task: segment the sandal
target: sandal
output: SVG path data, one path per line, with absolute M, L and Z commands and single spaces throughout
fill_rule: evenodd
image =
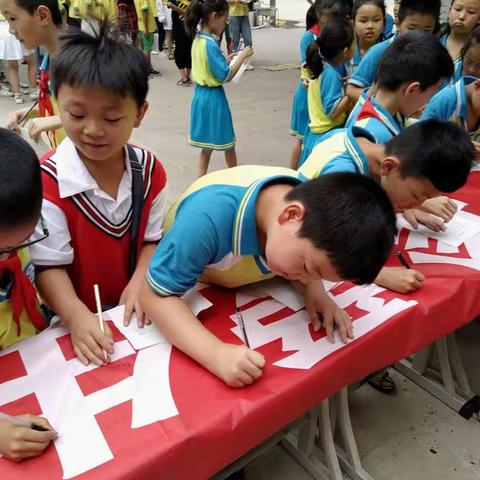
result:
M 152 67 L 149 72 L 149 75 L 156 76 L 161 76 L 161 72 L 158 71 L 153 69 Z
M 388 371 L 385 371 L 378 374 L 368 381 L 368 383 L 371 387 L 380 392 L 386 394 L 392 394 L 396 392 L 396 386 L 394 380 L 390 376 Z
M 179 86 L 185 87 L 189 87 L 191 85 L 187 82 L 189 81 L 185 81 L 181 79 L 177 81 L 176 85 Z
M 174 60 L 174 55 L 173 54 L 169 54 L 168 56 L 168 60 Z

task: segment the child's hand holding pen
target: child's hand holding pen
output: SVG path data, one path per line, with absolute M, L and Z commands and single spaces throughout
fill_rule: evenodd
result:
M 17 417 L 13 417 L 3 414 L 0 417 L 0 454 L 13 461 L 19 462 L 25 459 L 40 455 L 46 448 L 50 442 L 58 436 L 56 432 L 46 419 L 30 415 L 24 415 Z

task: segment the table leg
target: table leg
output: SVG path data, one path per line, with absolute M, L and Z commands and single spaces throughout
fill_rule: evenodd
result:
M 413 360 L 405 359 L 395 363 L 395 369 L 448 406 L 458 412 L 465 403 L 466 400 L 470 400 L 473 395 L 466 373 L 459 355 L 454 333 L 453 333 L 435 342 L 425 349 L 413 355 Z M 437 353 L 440 371 L 430 368 L 430 362 L 435 352 Z M 421 356 L 417 362 L 417 355 Z

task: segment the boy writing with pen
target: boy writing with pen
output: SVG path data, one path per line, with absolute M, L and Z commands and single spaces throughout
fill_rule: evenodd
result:
M 323 322 L 329 339 L 333 341 L 333 331 L 336 324 L 345 343 L 353 336 L 351 319 L 324 293 L 322 279 L 334 281 L 345 279 L 361 284 L 372 282 L 389 256 L 396 230 L 393 208 L 382 188 L 373 180 L 363 176 L 346 173 L 331 175 L 309 181 L 293 170 L 277 167 L 243 166 L 211 173 L 197 180 L 171 208 L 165 223 L 167 233 L 158 246 L 151 260 L 141 294 L 142 307 L 149 318 L 157 325 L 168 340 L 230 386 L 240 388 L 252 383 L 261 376 L 265 361 L 263 355 L 244 346 L 223 342 L 200 323 L 180 296 L 195 284 L 197 279 L 232 288 L 280 275 L 292 282 L 303 294 L 314 329 L 318 332 Z
M 144 315 L 137 300 L 150 257 L 163 232 L 162 224 L 166 207 L 166 175 L 160 162 L 148 150 L 127 144 L 133 129 L 140 126 L 148 107 L 147 101 L 149 65 L 141 51 L 115 37 L 103 23 L 94 36 L 79 30 L 73 30 L 61 38 L 57 54 L 52 61 L 52 79 L 62 121 L 68 138 L 42 159 L 42 178 L 44 190 L 42 213 L 51 234 L 48 239 L 32 248 L 32 260 L 38 268 L 36 285 L 45 303 L 70 327 L 73 349 L 83 363 L 101 365 L 106 361 L 104 353 L 113 354 L 113 341 L 107 326 L 104 333 L 98 324 L 93 284 L 98 284 L 104 306 L 125 304 L 125 324 L 129 323 L 131 315 L 135 311 L 139 327 L 143 327 Z
M 35 289 L 33 285 L 34 269 L 29 257 L 28 247 L 36 242 L 40 242 L 48 236 L 46 228 L 37 234 L 33 234 L 35 226 L 39 219 L 42 199 L 42 190 L 38 158 L 30 146 L 13 132 L 0 128 L 0 349 L 6 348 L 15 343 L 34 335 L 48 325 L 40 312 Z M 12 417 L 0 413 L 0 455 L 16 461 L 39 455 L 57 435 L 46 419 L 30 415 Z

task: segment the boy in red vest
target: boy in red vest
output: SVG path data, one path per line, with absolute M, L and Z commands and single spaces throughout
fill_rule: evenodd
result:
M 84 364 L 92 362 L 100 366 L 105 360 L 104 351 L 113 354 L 113 343 L 110 332 L 102 333 L 97 320 L 93 285 L 98 283 L 103 305 L 125 304 L 125 323 L 129 322 L 134 310 L 142 327 L 144 316 L 138 301 L 138 295 L 150 257 L 162 235 L 162 227 L 166 204 L 166 177 L 163 167 L 151 152 L 127 144 L 133 129 L 140 125 L 148 106 L 147 101 L 149 67 L 146 59 L 138 49 L 112 37 L 104 24 L 95 37 L 79 30 L 64 35 L 51 68 L 55 96 L 58 100 L 59 112 L 67 137 L 57 148 L 42 158 L 42 176 L 44 191 L 42 213 L 50 233 L 49 238 L 32 249 L 32 260 L 39 268 L 37 286 L 46 303 L 70 328 L 74 352 Z
M 34 269 L 29 257 L 28 247 L 45 239 L 49 232 L 44 228 L 37 234 L 32 234 L 39 219 L 42 200 L 42 187 L 38 159 L 32 148 L 12 131 L 0 129 L 0 349 L 6 348 L 15 343 L 32 336 L 47 326 L 46 322 L 40 311 L 33 282 L 34 276 Z M 57 435 L 46 419 L 24 414 L 21 419 L 45 428 L 47 431 L 39 431 L 13 422 L 0 419 L 0 455 L 15 461 L 40 455 Z

